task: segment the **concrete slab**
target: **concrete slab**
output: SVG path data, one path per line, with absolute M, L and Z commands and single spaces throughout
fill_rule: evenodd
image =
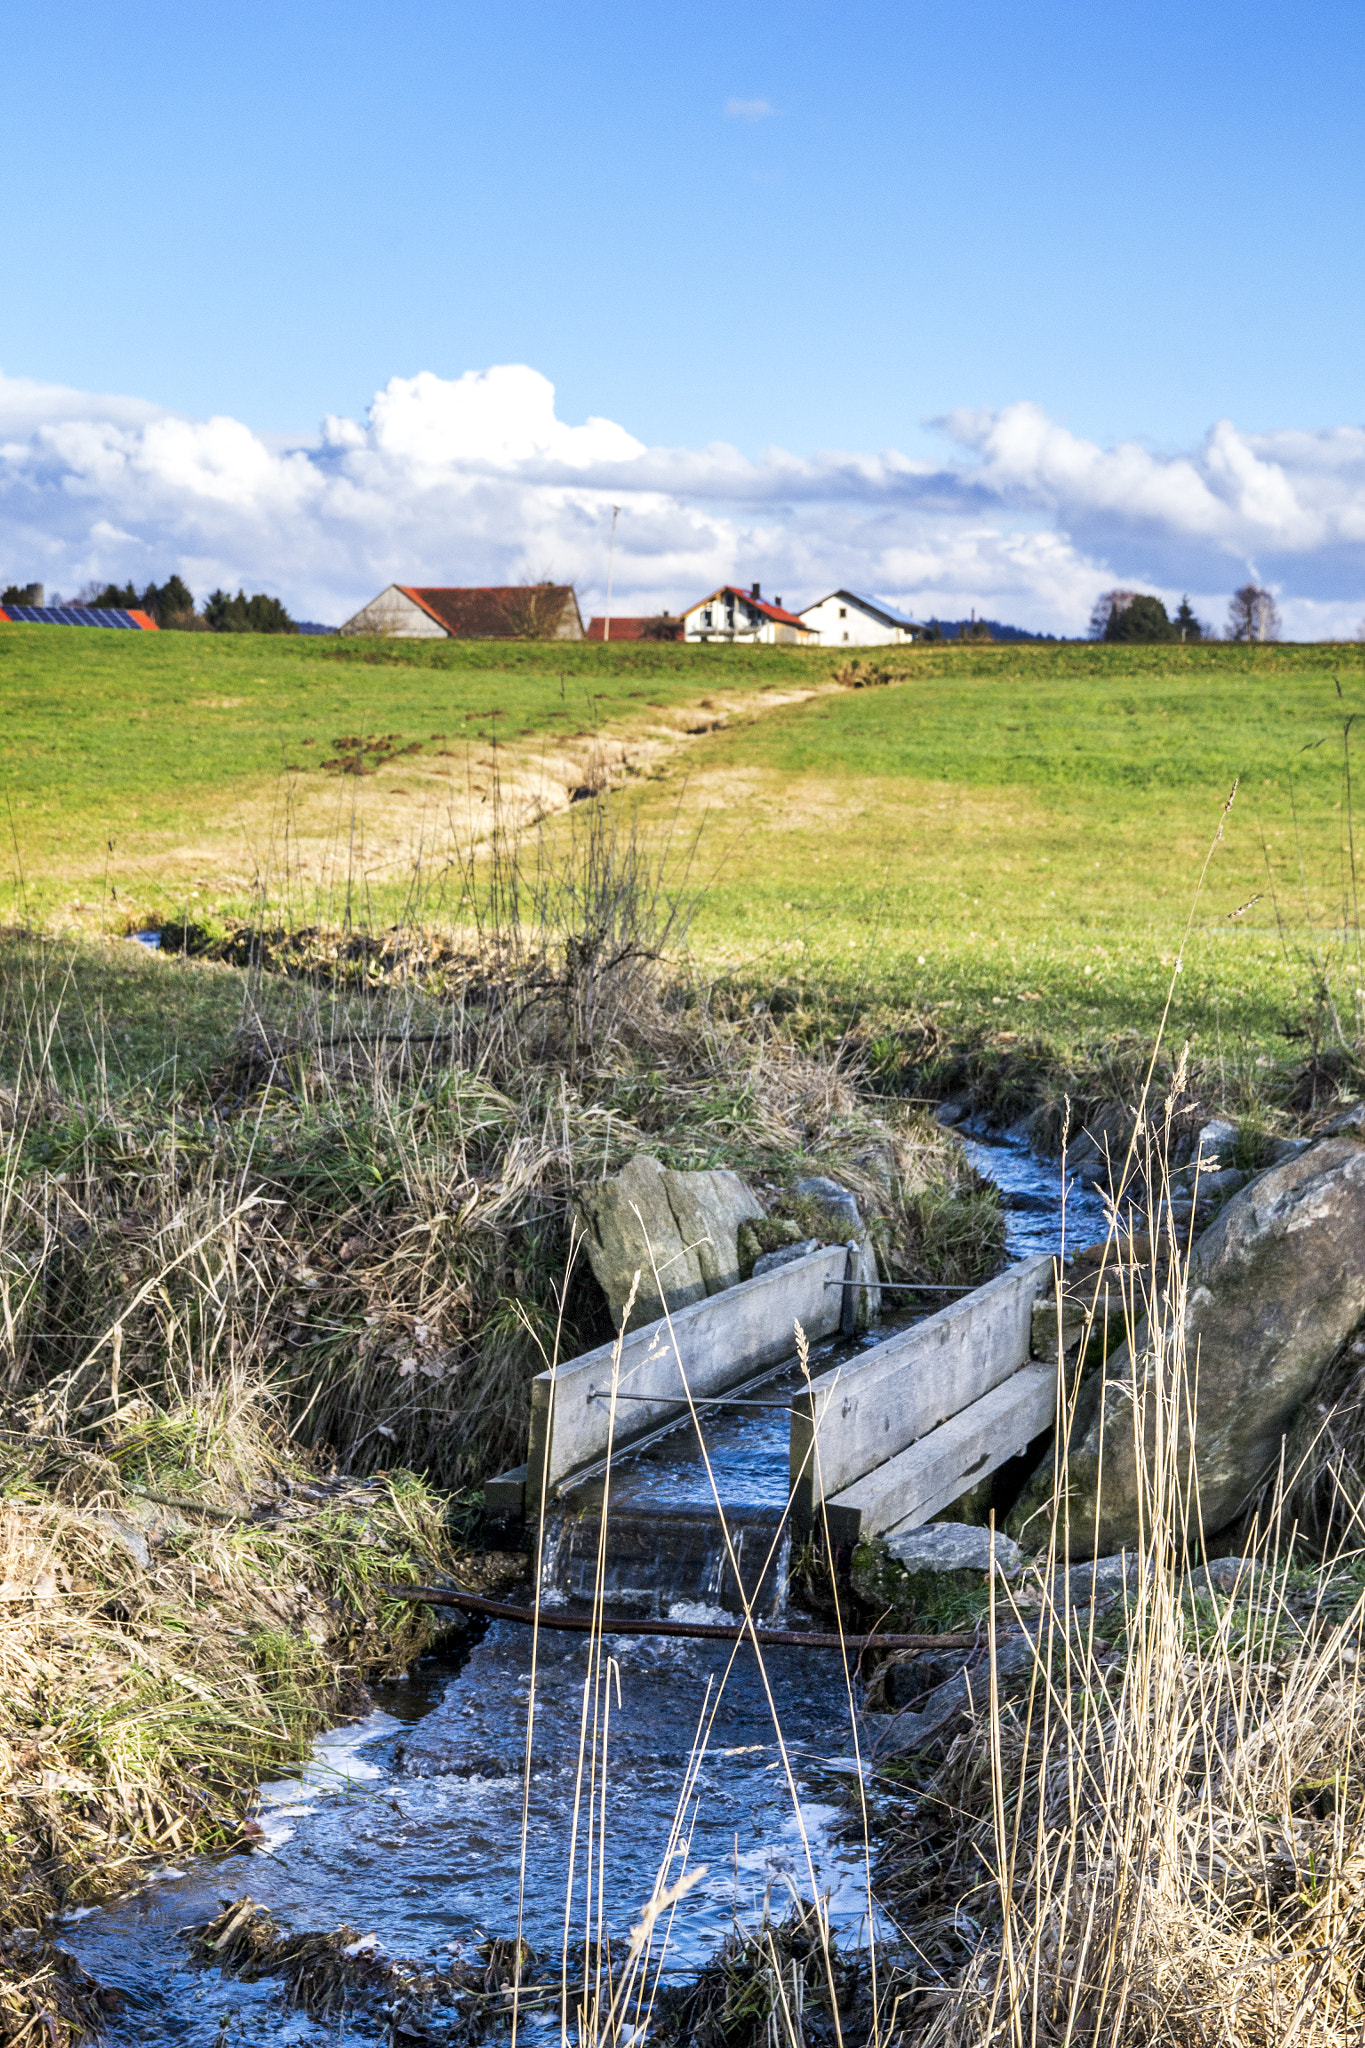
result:
M 1052 1364 L 1031 1364 L 1018 1369 L 1000 1384 L 910 1446 L 828 1500 L 831 1536 L 840 1543 L 916 1529 L 1016 1454 L 1054 1422 L 1057 1367 Z
M 831 1499 L 1000 1384 L 1030 1359 L 1033 1303 L 1053 1279 L 1052 1257 L 1040 1256 L 1018 1264 L 959 1301 L 818 1378 L 794 1398 L 790 1457 L 796 1519 L 809 1526 L 818 1496 Z
M 532 1383 L 532 1412 L 525 1499 L 528 1515 L 538 1514 L 541 1497 L 554 1500 L 565 1486 L 589 1472 L 607 1456 L 649 1436 L 686 1413 L 685 1386 L 697 1400 L 728 1391 L 794 1354 L 794 1326 L 798 1320 L 812 1343 L 839 1329 L 843 1288 L 825 1284 L 846 1278 L 850 1252 L 839 1245 L 821 1248 L 802 1259 L 692 1304 L 671 1316 L 626 1334 L 622 1342 L 614 1421 L 611 1394 L 615 1346 L 605 1345 L 538 1376 Z

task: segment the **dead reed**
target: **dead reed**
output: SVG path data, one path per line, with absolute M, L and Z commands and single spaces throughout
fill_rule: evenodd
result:
M 667 975 L 622 915 L 601 972 L 584 966 L 561 988 L 538 958 L 510 959 L 496 933 L 486 936 L 481 979 L 415 942 L 344 1000 L 253 967 L 226 981 L 243 1014 L 229 1053 L 205 1079 L 180 1088 L 118 1090 L 100 1073 L 79 1087 L 61 1050 L 83 1025 L 64 1010 L 60 951 L 39 949 L 25 979 L 7 988 L 13 1085 L 0 1102 L 0 1399 L 13 1419 L 90 1432 L 134 1395 L 161 1407 L 201 1396 L 232 1375 L 271 1386 L 299 1442 L 335 1453 L 350 1470 L 419 1465 L 440 1485 L 465 1487 L 523 1455 L 529 1384 L 555 1339 L 570 1353 L 609 1337 L 605 1308 L 584 1269 L 561 1300 L 576 1191 L 645 1149 L 682 1168 L 727 1163 L 750 1176 L 777 1215 L 797 1214 L 796 1179 L 828 1172 L 861 1195 L 893 1276 L 972 1280 L 993 1268 L 1001 1246 L 1000 1209 L 953 1143 L 919 1112 L 868 1098 L 856 1067 L 802 1054 L 766 1018 L 720 1019 L 687 979 Z
M 1270 2048 L 1271 2043 L 1333 2044 L 1358 2037 L 1365 2022 L 1365 1781 L 1359 1740 L 1365 1730 L 1357 1658 L 1365 1605 L 1365 1576 L 1349 1554 L 1305 1564 L 1280 1486 L 1272 1487 L 1238 1557 L 1204 1571 L 1194 1439 L 1193 1361 L 1184 1351 L 1186 1260 L 1178 1254 L 1126 1292 L 1134 1450 L 1139 1479 L 1140 1536 L 1118 1594 L 1085 1589 L 1085 1567 L 1068 1569 L 1067 1478 L 1064 1448 L 1031 1591 L 1000 1594 L 991 1621 L 1024 1626 L 1038 1644 L 1033 1680 L 1024 1698 L 1002 1697 L 991 1658 L 974 1714 L 939 1766 L 922 1773 L 917 1808 L 902 1811 L 884 1870 L 919 1955 L 920 1990 L 905 2008 L 905 2039 L 922 2048 L 1031 2048 L 1064 2043 L 1101 2048 Z M 1172 1227 L 1153 1207 L 1151 1242 Z M 1066 1396 L 1058 1436 L 1066 1444 Z

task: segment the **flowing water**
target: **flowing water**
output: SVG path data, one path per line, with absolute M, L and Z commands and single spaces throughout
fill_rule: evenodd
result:
M 436 1965 L 518 1925 L 541 1958 L 558 1962 L 570 1897 L 568 1947 L 583 1943 L 587 1898 L 585 1801 L 569 1878 L 588 1643 L 582 1636 L 540 1633 L 529 1793 L 523 1773 L 532 1639 L 523 1625 L 476 1626 L 397 1685 L 379 1688 L 368 1720 L 323 1736 L 297 1774 L 260 1790 L 264 1844 L 246 1857 L 195 1858 L 152 1874 L 118 1902 L 67 1919 L 60 1936 L 97 1978 L 126 1998 L 108 2030 L 109 2048 L 225 2048 L 238 2042 L 372 2044 L 383 2036 L 361 2018 L 314 2022 L 285 2012 L 271 1980 L 252 1985 L 189 1967 L 181 1929 L 248 1893 L 292 1928 L 331 1930 L 343 1921 L 390 1953 Z M 748 1645 L 617 1636 L 606 1639 L 612 1687 L 605 1809 L 604 1920 L 618 1942 L 649 1895 L 676 1830 L 678 1799 L 703 1725 L 706 1750 L 682 1824 L 687 1868 L 707 1868 L 674 1917 L 668 1960 L 674 1976 L 693 1973 L 737 1922 L 750 1924 L 815 1891 L 828 1892 L 831 1925 L 843 1943 L 866 1939 L 869 1906 L 863 1856 L 838 1833 L 840 1786 L 856 1768 L 844 1666 L 838 1652 L 771 1649 L 762 1670 Z M 687 1426 L 625 1461 L 612 1476 L 610 1599 L 616 1610 L 715 1619 L 739 1605 L 706 1474 Z M 772 1552 L 787 1488 L 787 1401 L 799 1378 L 792 1365 L 745 1394 L 772 1407 L 707 1409 L 703 1421 L 715 1482 L 736 1532 L 739 1568 L 767 1618 L 784 1617 L 785 1551 Z M 1010 1257 L 1059 1248 L 1063 1194 L 1060 1170 L 1017 1146 L 971 1141 L 973 1161 L 1003 1189 Z M 546 1603 L 576 1603 L 591 1589 L 600 1487 L 582 1489 L 547 1536 L 542 1581 Z M 1078 1246 L 1104 1234 L 1103 1205 L 1075 1185 L 1067 1193 L 1067 1239 Z M 811 1361 L 817 1374 L 861 1343 L 819 1346 Z

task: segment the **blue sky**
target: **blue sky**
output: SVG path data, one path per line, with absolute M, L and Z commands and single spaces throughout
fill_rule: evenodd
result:
M 324 413 L 360 419 L 388 380 L 526 364 L 555 385 L 559 419 L 610 418 L 650 449 L 887 451 L 933 466 L 959 460 L 932 421 L 1026 404 L 1099 449 L 1133 441 L 1163 461 L 1196 450 L 1219 419 L 1252 437 L 1351 428 L 1360 408 L 1362 27 L 1358 9 L 1326 4 L 940 4 L 626 5 L 230 4 L 211 9 L 73 4 L 9 19 L 0 167 L 7 227 L 0 360 L 8 379 L 136 398 L 197 420 L 225 414 L 265 436 L 313 435 Z M 1350 531 L 1302 585 L 1312 602 L 1355 605 L 1357 572 Z M 1097 571 L 1181 582 L 1159 545 L 1122 552 L 1083 543 Z M 1011 510 L 1018 535 L 1057 526 L 1047 492 Z M 0 512 L 6 560 L 41 513 Z

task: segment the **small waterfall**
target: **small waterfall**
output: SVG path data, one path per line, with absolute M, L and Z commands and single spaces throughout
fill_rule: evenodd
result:
M 741 1583 L 757 1617 L 772 1625 L 785 1615 L 792 1539 L 781 1508 L 765 1505 L 726 1508 L 725 1531 L 714 1506 L 678 1503 L 667 1507 L 609 1506 L 605 1549 L 604 1594 L 610 1611 L 661 1620 L 678 1606 L 742 1613 Z M 593 1599 L 601 1540 L 600 1501 L 566 1505 L 547 1518 L 542 1555 L 541 1592 L 547 1604 L 589 1605 Z

